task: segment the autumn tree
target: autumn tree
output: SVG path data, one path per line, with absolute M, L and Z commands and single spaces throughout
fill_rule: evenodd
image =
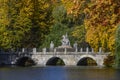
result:
M 109 51 L 114 50 L 114 44 L 115 40 L 114 38 L 116 27 L 120 20 L 119 14 L 120 16 L 120 11 L 119 7 L 120 3 L 118 0 L 62 0 L 62 1 L 65 6 L 67 10 L 67 14 L 72 16 L 72 17 L 75 21 L 82 22 L 79 20 L 77 20 L 77 18 L 80 19 L 80 16 L 83 15 L 83 18 L 82 16 L 81 20 L 84 21 L 85 27 L 87 33 L 86 34 L 86 41 L 90 43 L 92 47 L 94 47 L 96 51 L 99 48 L 97 47 L 102 47 L 104 51 Z M 85 21 L 84 19 L 85 17 Z
M 67 10 L 67 15 L 68 15 L 70 20 L 76 25 L 80 25 L 83 24 L 84 18 L 85 17 L 84 12 L 83 12 L 86 7 L 90 1 L 91 0 L 61 0 L 63 4 Z
M 30 7 L 29 16 L 28 16 L 31 21 L 32 26 L 28 34 L 25 34 L 28 36 L 23 40 L 23 44 L 24 46 L 26 43 L 26 47 L 36 47 L 40 46 L 40 45 L 46 34 L 50 33 L 49 32 L 50 25 L 52 24 L 51 11 L 52 10 L 51 5 L 49 1 L 50 0 L 30 0 L 28 7 Z M 28 1 L 25 0 L 24 2 L 27 2 L 25 3 L 26 5 Z M 27 4 L 26 7 L 27 9 Z M 27 11 L 26 8 L 25 10 Z
M 30 30 L 29 21 L 30 23 L 29 19 L 24 16 L 24 19 L 20 17 L 21 12 L 20 11 L 21 3 L 20 5 L 20 0 L 1 0 L 1 4 L 0 2 L 1 5 L 0 10 L 1 8 L 0 15 L 1 15 L 0 22 L 0 34 L 1 32 L 0 39 L 0 43 L 1 43 L 0 45 L 1 47 L 6 49 L 11 48 L 20 47 L 21 45 L 21 41 L 23 37 L 25 32 L 28 32 L 29 28 Z M 20 18 L 21 20 L 20 22 L 19 23 Z M 23 25 L 27 24 L 26 25 L 26 26 Z M 21 26 L 20 24 L 21 22 Z
M 49 1 L 45 0 L 0 0 L 0 16 L 1 14 L 0 23 L 0 34 L 1 32 L 0 39 L 0 46 L 3 48 L 8 48 L 25 47 L 36 47 L 40 44 L 44 37 L 49 31 L 49 27 L 52 23 L 51 12 L 51 5 Z
M 91 0 L 91 2 L 88 6 L 84 11 L 86 16 L 85 23 L 86 33 L 87 31 L 86 36 L 86 41 L 90 43 L 92 47 L 94 47 L 96 51 L 98 48 L 99 47 L 103 47 L 101 48 L 105 51 L 114 51 L 115 38 L 115 34 L 116 28 L 117 26 L 120 21 L 120 10 L 119 6 L 120 8 L 119 4 L 120 6 L 120 1 L 116 0 Z

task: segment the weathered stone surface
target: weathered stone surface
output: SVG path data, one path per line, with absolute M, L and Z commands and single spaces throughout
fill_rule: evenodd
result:
M 23 52 L 11 53 L 13 54 L 9 53 L 5 52 L 7 53 L 0 53 L 0 64 L 16 64 L 16 61 L 22 57 L 28 57 L 32 59 L 34 62 L 35 60 L 35 63 L 40 65 L 45 66 L 47 62 L 50 58 L 57 57 L 64 61 L 65 65 L 77 65 L 77 64 L 79 61 L 80 60 L 84 58 L 88 57 L 94 60 L 94 62 L 95 60 L 98 66 L 103 66 L 103 62 L 106 57 L 107 57 L 109 53 L 103 53 L 97 52 L 99 53 L 89 52 L 68 52 L 67 50 L 59 52 L 60 51 L 49 52 L 45 51 L 41 52 L 37 52 L 35 48 L 34 47 L 33 52 Z

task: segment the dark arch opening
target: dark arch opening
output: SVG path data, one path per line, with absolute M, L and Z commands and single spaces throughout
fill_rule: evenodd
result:
M 89 57 L 85 57 L 85 58 L 80 59 L 77 64 L 77 66 L 97 66 L 97 65 L 96 61 Z
M 31 58 L 27 57 L 21 57 L 23 58 L 19 58 L 16 62 L 16 65 L 19 66 L 31 66 L 35 65 L 35 63 Z
M 46 65 L 55 66 L 64 66 L 65 64 L 63 60 L 57 57 L 53 57 L 51 58 L 47 61 Z

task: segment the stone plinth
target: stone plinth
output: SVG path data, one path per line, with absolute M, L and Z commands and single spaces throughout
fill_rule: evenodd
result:
M 75 49 L 74 48 L 56 48 L 56 51 L 59 52 L 65 52 L 65 49 L 66 49 L 67 52 L 75 52 Z

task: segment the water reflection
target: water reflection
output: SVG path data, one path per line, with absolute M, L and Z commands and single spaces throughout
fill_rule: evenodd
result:
M 59 66 L 51 67 L 53 66 L 49 66 L 47 67 L 23 67 L 25 68 L 17 67 L 6 67 L 6 68 L 4 67 L 0 68 L 0 80 L 119 80 L 120 70 L 120 69 L 110 69 L 95 67 L 83 67 L 85 66 L 81 67 L 80 66 L 78 67 L 71 67 Z
M 86 68 L 78 69 L 80 68 L 76 69 L 68 69 L 68 73 L 67 74 L 69 75 L 69 79 L 67 80 L 119 80 L 119 76 L 116 75 L 116 72 L 118 72 L 114 69 L 108 69 L 94 68 L 95 69 L 91 68 Z
M 20 68 L 16 67 L 18 68 L 1 68 L 0 71 L 0 80 L 67 80 L 66 71 L 65 72 L 64 67 L 33 67 L 29 68 L 31 67 L 27 68 L 28 67 L 24 68 Z
M 65 69 L 62 67 L 56 67 L 58 68 L 54 67 L 48 67 L 44 69 L 44 71 L 41 76 L 40 80 L 67 80 L 67 75 Z

